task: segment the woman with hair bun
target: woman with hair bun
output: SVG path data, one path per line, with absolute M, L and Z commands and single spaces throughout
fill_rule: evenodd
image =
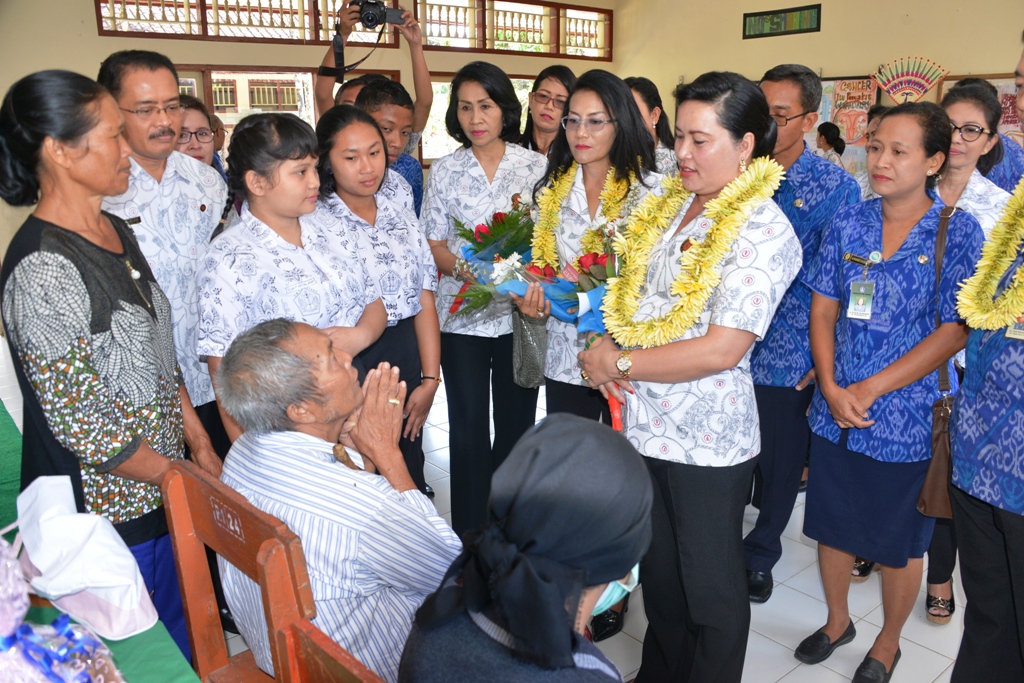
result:
M 827 121 L 820 124 L 817 129 L 817 148 L 825 159 L 841 168 L 844 168 L 841 159 L 842 154 L 845 151 L 846 143 L 841 136 L 841 129 L 834 123 Z
M 115 215 L 100 211 L 103 198 L 125 193 L 129 182 L 129 153 L 121 111 L 107 90 L 87 77 L 55 69 L 26 76 L 11 87 L 0 106 L 0 197 L 13 206 L 37 206 L 11 241 L 0 272 L 2 315 L 24 405 L 21 488 L 44 476 L 69 476 L 78 512 L 97 514 L 109 520 L 136 558 L 158 614 L 187 659 L 189 642 L 159 484 L 174 460 L 183 458 L 186 439 L 201 425 L 181 382 L 172 337 L 170 303 L 157 283 L 129 225 Z M 195 462 L 213 475 L 220 475 L 221 463 L 211 449 L 192 449 Z
M 674 138 L 671 125 L 665 112 L 660 93 L 657 87 L 651 80 L 644 77 L 629 77 L 623 80 L 630 89 L 640 111 L 641 115 L 654 139 L 655 149 L 655 166 L 658 173 L 665 175 L 675 174 L 678 170 L 677 161 L 673 150 Z
M 629 217 L 629 231 L 615 245 L 621 268 L 602 303 L 608 333 L 578 355 L 592 385 L 625 400 L 625 435 L 644 457 L 654 482 L 653 539 L 640 567 L 649 624 L 637 683 L 686 680 L 740 683 L 750 618 L 743 546 L 743 515 L 760 446 L 758 415 L 748 360 L 755 341 L 763 337 L 783 296 L 803 262 L 801 244 L 785 214 L 771 199 L 782 178 L 783 168 L 769 158 L 776 142 L 776 126 L 762 90 L 735 72 L 710 72 L 676 89 L 675 151 L 680 175 L 663 180 L 663 195 L 650 194 Z

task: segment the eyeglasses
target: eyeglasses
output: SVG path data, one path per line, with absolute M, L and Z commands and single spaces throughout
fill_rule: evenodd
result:
M 604 129 L 605 125 L 610 123 L 614 123 L 618 120 L 612 119 L 600 119 L 596 118 L 584 119 L 569 116 L 561 119 L 561 123 L 564 129 L 568 131 L 575 131 L 582 125 L 588 132 L 595 133 L 599 132 Z
M 785 127 L 791 120 L 805 116 L 812 112 L 804 112 L 799 114 L 788 117 L 780 114 L 774 114 L 770 115 L 776 120 L 778 127 Z
M 135 115 L 143 119 L 149 119 L 161 112 L 165 112 L 169 115 L 173 116 L 180 112 L 183 108 L 180 103 L 174 103 L 164 107 L 148 106 L 133 110 L 131 109 L 121 108 L 121 110 Z
M 952 131 L 957 131 L 965 142 L 972 142 L 978 140 L 982 134 L 992 135 L 993 131 L 981 127 L 973 124 L 966 124 L 962 126 L 958 126 L 951 124 Z
M 542 106 L 546 106 L 551 101 L 558 110 L 564 109 L 567 100 L 562 98 L 554 98 L 547 94 L 539 92 L 532 92 L 532 96 L 535 102 Z
M 205 129 L 200 129 L 202 130 L 194 131 L 182 130 L 179 136 L 178 141 L 179 144 L 187 144 L 194 135 L 201 143 L 211 143 L 215 137 L 212 131 Z

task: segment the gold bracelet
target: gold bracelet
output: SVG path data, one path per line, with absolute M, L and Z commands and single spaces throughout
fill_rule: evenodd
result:
M 421 376 L 421 380 L 432 380 L 436 381 L 439 385 L 442 383 L 442 379 L 440 377 L 426 376 Z

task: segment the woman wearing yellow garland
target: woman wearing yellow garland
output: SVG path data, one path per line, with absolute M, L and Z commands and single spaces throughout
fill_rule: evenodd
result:
M 615 250 L 620 259 L 619 277 L 610 282 L 603 306 L 605 323 L 612 337 L 598 339 L 578 357 L 592 384 L 619 396 L 626 389 L 625 434 L 647 461 L 655 484 L 652 544 L 640 567 L 649 624 L 637 682 L 676 680 L 740 682 L 750 617 L 742 542 L 742 517 L 760 444 L 757 412 L 748 360 L 754 342 L 765 334 L 778 304 L 802 265 L 801 245 L 787 218 L 771 199 L 784 173 L 781 167 L 768 158 L 776 140 L 776 127 L 761 89 L 737 73 L 711 72 L 676 90 L 675 150 L 680 175 L 663 180 L 664 196 L 648 196 L 630 216 L 626 230 L 616 239 Z
M 571 93 L 559 133 L 553 142 L 546 172 L 535 191 L 538 214 L 532 247 L 532 264 L 551 267 L 561 276 L 567 267 L 578 268 L 581 255 L 604 252 L 607 237 L 649 191 L 661 192 L 661 176 L 655 173 L 653 150 L 629 88 L 621 79 L 604 70 L 591 70 L 579 77 Z M 547 413 L 565 412 L 610 423 L 606 400 L 582 378 L 576 356 L 584 347 L 575 325 L 550 318 L 547 323 L 548 343 L 545 368 Z M 524 315 L 534 318 L 549 318 L 550 306 L 540 286 L 534 283 L 523 298 L 513 297 Z

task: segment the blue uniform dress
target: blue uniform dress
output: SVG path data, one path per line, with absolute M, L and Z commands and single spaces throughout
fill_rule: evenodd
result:
M 398 158 L 389 168 L 398 173 L 407 180 L 412 189 L 415 212 L 418 217 L 420 212 L 423 198 L 424 178 L 422 167 L 419 161 L 407 153 L 403 153 Z
M 951 493 L 957 537 L 960 547 L 962 581 L 971 608 L 965 612 L 965 627 L 953 679 L 959 681 L 996 680 L 1024 680 L 1024 600 L 1009 598 L 1024 594 L 1024 369 L 1024 340 L 1008 338 L 1005 329 L 972 331 L 967 344 L 967 363 L 964 381 L 954 407 L 952 422 L 953 482 Z M 1001 281 L 999 291 L 1006 287 L 1024 262 L 1024 252 L 1020 253 Z
M 1004 154 L 1002 160 L 992 168 L 986 176 L 991 181 L 1005 191 L 1012 193 L 1024 173 L 1024 148 L 1007 135 L 1000 134 L 1004 149 Z
M 754 383 L 762 435 L 760 456 L 755 474 L 755 503 L 760 509 L 755 527 L 743 541 L 747 570 L 769 573 L 782 555 L 781 536 L 791 516 L 808 450 L 810 434 L 806 418 L 806 411 L 813 392 L 812 387 L 797 393 L 794 387 L 813 365 L 810 352 L 808 326 L 811 291 L 801 279 L 818 251 L 823 231 L 840 208 L 861 201 L 861 190 L 855 179 L 843 169 L 812 153 L 805 145 L 804 151 L 786 172 L 786 177 L 772 198 L 790 221 L 801 243 L 804 266 L 782 300 L 764 339 L 755 345 L 751 359 L 751 373 Z
M 909 557 L 921 557 L 928 546 L 934 521 L 915 510 L 931 454 L 931 406 L 939 396 L 937 371 L 909 385 L 879 397 L 868 411 L 875 424 L 869 428 L 839 430 L 819 389 L 811 400 L 811 466 L 814 476 L 809 479 L 804 533 L 824 544 L 895 567 L 905 566 Z M 976 219 L 958 210 L 950 220 L 937 305 L 934 258 L 941 200 L 936 200 L 896 253 L 870 268 L 866 280 L 875 286 L 870 320 L 852 319 L 847 314 L 852 284 L 864 280 L 863 266 L 843 259 L 846 253 L 864 258 L 882 250 L 882 199 L 875 199 L 840 210 L 823 236 L 820 251 L 805 279 L 812 291 L 841 303 L 836 329 L 834 378 L 841 388 L 871 377 L 904 356 L 936 329 L 936 305 L 942 323 L 962 321 L 956 309 L 957 285 L 972 273 L 984 238 Z

